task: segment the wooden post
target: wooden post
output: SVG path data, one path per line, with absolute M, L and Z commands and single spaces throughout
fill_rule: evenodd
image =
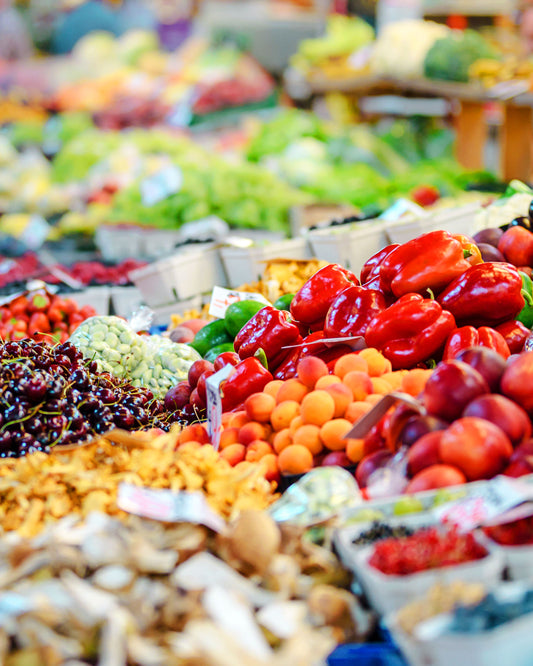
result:
M 500 149 L 502 178 L 506 180 L 517 179 L 530 182 L 532 175 L 533 122 L 533 109 L 528 106 L 518 106 L 511 104 L 505 104 L 503 111 L 503 122 L 501 130 Z
M 458 161 L 464 168 L 476 170 L 484 168 L 484 150 L 487 137 L 487 128 L 483 108 L 484 102 L 465 100 L 459 102 L 459 110 L 455 117 L 456 133 L 455 154 Z

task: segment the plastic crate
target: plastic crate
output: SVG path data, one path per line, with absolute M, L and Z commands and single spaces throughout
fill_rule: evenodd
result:
M 347 644 L 338 646 L 329 656 L 327 660 L 328 666 L 407 666 L 407 663 L 393 644 L 383 643 L 369 644 Z
M 121 317 L 129 318 L 143 303 L 143 297 L 140 291 L 134 286 L 118 286 L 111 288 L 111 302 L 114 314 Z
M 361 222 L 312 231 L 308 233 L 309 242 L 314 256 L 319 259 L 334 263 L 338 263 L 347 268 L 358 275 L 365 262 L 373 255 L 387 245 L 387 239 L 385 223 L 378 219 L 370 221 Z
M 241 247 L 226 246 L 219 249 L 230 287 L 235 288 L 248 283 L 257 281 L 265 270 L 265 262 L 278 258 L 289 259 L 302 259 L 311 258 L 310 248 L 306 239 L 302 237 L 293 239 L 270 242 L 262 245 L 253 245 L 245 248 Z
M 144 300 L 148 306 L 155 308 L 191 298 L 208 292 L 216 285 L 225 286 L 227 282 L 226 275 L 220 257 L 218 249 L 211 245 L 207 248 L 198 246 L 187 249 L 131 272 L 128 276 L 140 291 Z

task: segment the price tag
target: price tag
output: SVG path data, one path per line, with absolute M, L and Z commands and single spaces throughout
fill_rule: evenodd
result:
M 35 214 L 30 217 L 19 238 L 30 250 L 38 250 L 44 243 L 50 231 L 50 226 L 42 216 Z
M 221 517 L 214 513 L 207 503 L 203 493 L 183 491 L 179 492 L 163 489 L 145 488 L 126 483 L 120 483 L 118 491 L 117 506 L 124 511 L 147 518 L 164 522 L 188 522 L 196 524 L 202 524 L 218 532 L 224 531 L 225 523 Z
M 227 309 L 232 303 L 247 300 L 254 300 L 268 305 L 272 305 L 265 297 L 258 293 L 230 290 L 216 285 L 213 289 L 209 309 L 209 314 L 218 318 L 223 318 Z
M 440 521 L 457 525 L 463 531 L 468 531 L 493 519 L 497 516 L 506 512 L 529 499 L 533 499 L 533 487 L 515 479 L 499 476 L 476 487 L 469 493 L 468 497 L 442 505 L 434 510 L 435 514 Z
M 345 436 L 347 438 L 364 438 L 373 426 L 376 425 L 392 406 L 399 402 L 403 402 L 411 407 L 420 414 L 426 414 L 425 407 L 418 401 L 407 393 L 397 392 L 391 392 L 383 397 L 376 405 L 360 418 L 355 423 L 352 428 Z
M 145 206 L 150 207 L 172 195 L 180 191 L 183 183 L 183 171 L 178 167 L 174 165 L 163 168 L 142 181 L 140 186 L 142 203 Z
M 230 375 L 233 370 L 233 366 L 229 364 L 211 376 L 206 381 L 207 408 L 208 428 L 208 433 L 214 449 L 218 451 L 222 426 L 221 422 L 222 418 L 222 405 L 220 393 L 220 384 Z

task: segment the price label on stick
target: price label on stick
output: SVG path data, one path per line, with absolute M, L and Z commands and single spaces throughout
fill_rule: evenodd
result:
M 222 404 L 220 392 L 220 384 L 230 375 L 233 370 L 233 366 L 228 364 L 216 373 L 210 376 L 206 381 L 207 406 L 208 428 L 208 432 L 214 449 L 218 450 L 222 425 Z
M 212 292 L 209 310 L 209 314 L 220 319 L 224 317 L 227 309 L 232 303 L 248 300 L 254 300 L 266 305 L 272 305 L 265 297 L 258 293 L 252 292 L 246 292 L 234 290 L 230 290 L 219 286 L 214 286 Z

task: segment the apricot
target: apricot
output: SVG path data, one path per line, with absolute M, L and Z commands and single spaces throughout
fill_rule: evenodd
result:
M 274 430 L 278 431 L 284 428 L 288 428 L 293 418 L 300 414 L 300 404 L 293 400 L 286 400 L 276 405 L 271 415 L 271 423 Z
M 228 427 L 223 429 L 220 436 L 219 449 L 222 450 L 231 444 L 238 443 L 239 428 Z
M 244 403 L 244 407 L 247 415 L 250 420 L 265 423 L 270 420 L 270 416 L 276 404 L 276 399 L 272 396 L 266 393 L 258 392 L 247 397 Z
M 328 365 L 321 359 L 314 356 L 306 356 L 301 358 L 297 365 L 297 374 L 298 378 L 304 385 L 310 389 L 314 388 L 317 381 L 320 377 L 325 376 L 329 374 Z
M 220 457 L 228 461 L 230 465 L 234 466 L 245 459 L 245 455 L 246 449 L 242 444 L 237 443 L 228 445 L 225 449 L 220 452 Z
M 313 457 L 309 449 L 302 445 L 292 444 L 281 451 L 278 457 L 278 464 L 280 471 L 284 474 L 302 474 L 308 472 L 313 466 Z
M 264 426 L 256 421 L 250 421 L 241 427 L 238 432 L 238 442 L 246 446 L 250 444 L 255 440 L 264 439 L 265 433 Z
M 368 374 L 368 364 L 364 357 L 359 354 L 351 353 L 340 357 L 336 362 L 334 366 L 334 373 L 342 379 L 348 372 L 355 371 L 362 372 Z
M 431 369 L 413 368 L 403 377 L 401 387 L 402 391 L 414 397 L 418 396 L 422 392 L 429 377 L 433 372 Z
M 280 472 L 278 462 L 278 458 L 275 454 L 269 453 L 261 457 L 260 464 L 264 475 L 267 481 L 278 483 L 280 478 Z
M 263 389 L 263 392 L 270 395 L 276 399 L 279 388 L 284 384 L 284 380 L 272 380 L 267 383 Z
M 245 424 L 249 422 L 249 418 L 244 410 L 240 410 L 232 413 L 232 417 L 229 421 L 229 426 L 239 428 L 243 427 Z
M 380 351 L 374 348 L 368 348 L 360 351 L 358 355 L 368 363 L 368 374 L 373 377 L 378 377 L 384 374 L 392 371 L 392 364 Z
M 373 386 L 369 375 L 360 371 L 349 371 L 343 378 L 343 382 L 352 392 L 353 400 L 364 400 L 367 396 L 373 392 Z
M 352 423 L 354 423 L 372 408 L 372 406 L 366 399 L 365 401 L 355 401 L 350 403 L 347 408 L 343 417 Z
M 346 419 L 342 418 L 337 418 L 324 423 L 320 429 L 320 437 L 325 447 L 332 451 L 339 451 L 346 448 L 347 440 L 346 436 L 352 427 L 352 423 Z
M 347 408 L 352 403 L 353 397 L 350 388 L 341 382 L 338 382 L 326 387 L 325 389 L 333 398 L 335 405 L 334 417 L 337 418 L 344 416 Z
M 292 444 L 292 435 L 288 427 L 281 430 L 275 433 L 272 441 L 272 445 L 274 450 L 278 455 L 283 449 Z
M 246 449 L 245 460 L 252 462 L 255 462 L 261 459 L 265 455 L 273 453 L 273 449 L 268 442 L 258 439 L 252 442 Z
M 206 427 L 202 424 L 198 423 L 194 423 L 186 426 L 182 430 L 179 435 L 179 441 L 178 439 L 180 445 L 186 442 L 193 441 L 197 441 L 201 443 L 209 443 L 210 439 Z
M 319 426 L 332 419 L 335 411 L 335 403 L 333 398 L 327 391 L 318 389 L 311 392 L 304 397 L 301 404 L 301 414 L 304 424 L 313 424 Z
M 288 400 L 292 400 L 300 403 L 303 398 L 310 390 L 297 378 L 292 378 L 284 381 L 277 394 L 276 401 L 278 404 Z
M 302 445 L 309 449 L 313 456 L 315 456 L 323 450 L 323 444 L 320 435 L 320 429 L 317 425 L 309 424 L 305 424 L 297 428 L 293 435 L 293 443 L 296 444 Z
M 348 438 L 346 441 L 346 454 L 351 462 L 356 463 L 360 461 L 364 456 L 364 439 L 354 438 Z
M 327 387 L 342 381 L 340 377 L 334 374 L 330 375 L 321 376 L 317 381 L 315 385 L 315 389 L 326 389 Z

